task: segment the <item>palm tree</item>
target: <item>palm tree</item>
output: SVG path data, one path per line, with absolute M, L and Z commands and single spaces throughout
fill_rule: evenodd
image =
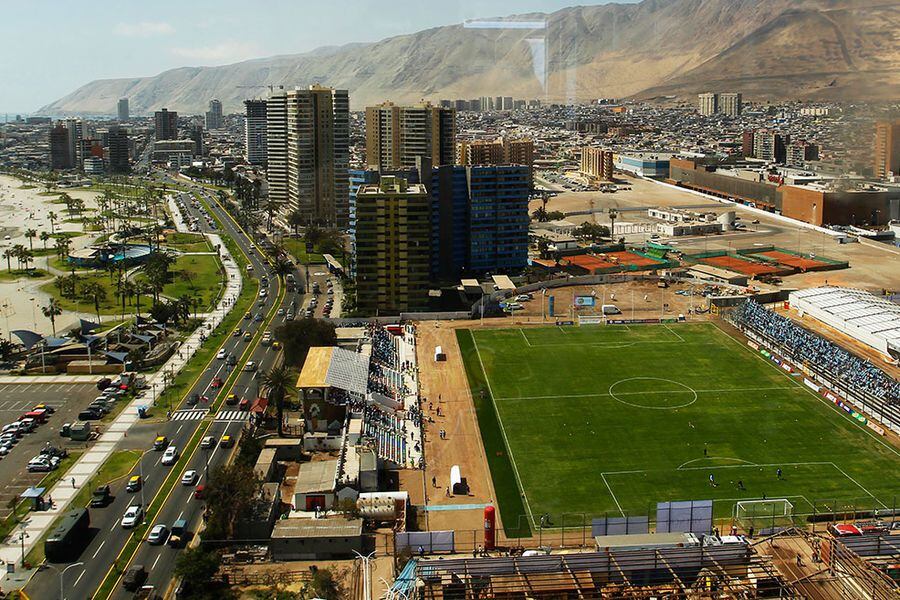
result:
M 63 311 L 59 303 L 55 298 L 51 298 L 46 306 L 42 306 L 41 310 L 43 315 L 51 320 L 53 336 L 55 337 L 56 334 L 55 329 L 55 317 L 60 315 Z
M 33 240 L 37 235 L 37 231 L 32 228 L 28 228 L 25 232 L 25 236 L 29 241 L 29 247 L 33 252 Z
M 48 213 L 48 217 L 51 225 L 51 234 L 55 234 L 55 221 L 56 221 L 58 217 L 56 213 L 52 211 Z
M 8 272 L 11 272 L 11 258 L 15 256 L 14 250 L 10 248 L 5 250 L 4 249 L 3 256 L 7 261 L 8 268 Z
M 263 374 L 262 379 L 262 385 L 267 391 L 269 401 L 275 406 L 278 423 L 277 428 L 278 437 L 283 437 L 283 420 L 284 402 L 287 391 L 294 379 L 287 368 L 283 366 L 279 366 L 271 369 Z
M 288 215 L 287 219 L 287 223 L 293 230 L 295 235 L 298 234 L 298 230 L 305 222 L 303 215 L 299 210 L 294 210 Z
M 137 281 L 134 285 L 134 293 L 136 297 L 136 314 L 139 318 L 140 314 L 140 300 L 142 295 L 146 295 L 151 294 L 153 290 L 149 284 L 144 281 Z
M 123 277 L 119 279 L 117 285 L 119 294 L 121 298 L 122 313 L 122 318 L 124 321 L 126 300 L 135 294 L 135 284 Z
M 44 250 L 48 249 L 47 248 L 47 242 L 51 237 L 51 235 L 45 231 L 42 231 L 39 236 L 39 239 L 42 241 Z
M 107 297 L 106 289 L 99 283 L 95 281 L 90 281 L 83 285 L 81 289 L 82 298 L 88 301 L 93 302 L 96 314 L 98 318 L 98 323 L 101 322 L 100 311 L 100 303 L 106 301 Z
M 55 246 L 56 253 L 58 257 L 62 260 L 68 255 L 71 242 L 67 236 L 62 236 L 64 237 L 57 238 Z

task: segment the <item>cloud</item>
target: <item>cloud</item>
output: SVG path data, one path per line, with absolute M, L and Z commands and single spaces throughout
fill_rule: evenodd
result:
M 209 64 L 214 63 L 224 64 L 259 57 L 262 51 L 254 44 L 242 42 L 226 42 L 207 46 L 187 48 L 183 47 L 172 48 L 171 53 L 176 56 L 187 60 Z
M 119 23 L 114 27 L 113 31 L 116 35 L 126 37 L 138 37 L 145 38 L 169 35 L 175 33 L 175 29 L 171 24 L 164 22 L 157 22 L 144 21 L 133 23 Z

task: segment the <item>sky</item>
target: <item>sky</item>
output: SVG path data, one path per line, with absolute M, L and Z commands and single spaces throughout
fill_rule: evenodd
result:
M 321 46 L 376 41 L 387 37 L 460 22 L 469 18 L 505 16 L 533 12 L 551 12 L 570 5 L 606 3 L 571 0 L 332 0 L 87 0 L 0 0 L 0 111 L 30 113 L 95 79 L 149 76 L 180 66 L 212 66 L 281 54 L 305 52 Z

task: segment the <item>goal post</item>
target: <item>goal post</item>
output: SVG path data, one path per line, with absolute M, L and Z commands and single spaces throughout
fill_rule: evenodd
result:
M 790 525 L 793 523 L 794 505 L 786 498 L 771 498 L 773 499 L 742 500 L 735 503 L 733 511 L 733 521 L 742 525 L 745 529 L 751 527 L 758 529 Z

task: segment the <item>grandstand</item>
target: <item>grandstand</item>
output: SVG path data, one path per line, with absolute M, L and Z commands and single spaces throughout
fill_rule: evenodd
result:
M 900 305 L 886 299 L 861 290 L 828 286 L 797 291 L 790 293 L 789 299 L 792 307 L 817 319 L 835 329 L 855 339 L 881 353 L 887 360 L 896 361 L 900 358 Z
M 300 397 L 304 408 L 306 435 L 305 445 L 310 449 L 342 449 L 341 465 L 349 445 L 361 443 L 371 447 L 385 468 L 419 468 L 422 462 L 421 412 L 419 405 L 415 350 L 414 325 L 394 327 L 392 332 L 378 324 L 365 327 L 363 338 L 359 340 L 354 351 L 335 347 L 315 347 L 310 349 L 297 383 Z
M 893 431 L 900 432 L 900 383 L 876 366 L 829 341 L 801 327 L 788 318 L 767 310 L 752 300 L 747 300 L 727 316 L 732 323 L 778 351 L 795 364 L 800 365 L 811 375 L 815 373 L 819 382 L 825 384 Z M 855 296 L 849 295 L 840 300 L 840 296 L 831 296 L 833 304 L 822 296 L 821 303 L 834 308 L 847 305 L 847 299 Z

